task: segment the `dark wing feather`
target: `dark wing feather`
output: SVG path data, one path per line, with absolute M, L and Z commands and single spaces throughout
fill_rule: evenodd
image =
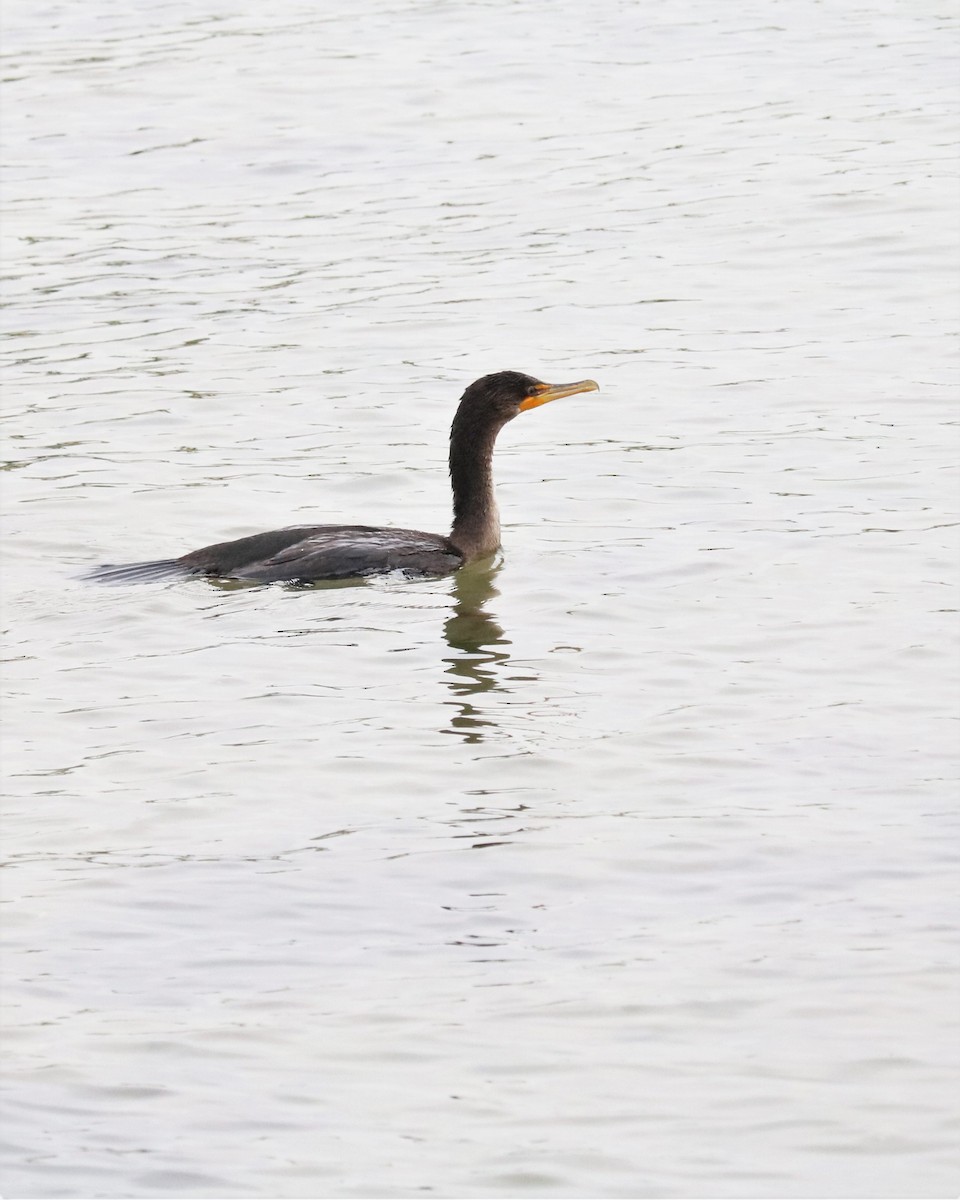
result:
M 328 526 L 305 531 L 306 535 L 275 553 L 253 562 L 249 562 L 229 572 L 233 577 L 263 582 L 286 581 L 310 582 L 315 580 L 356 578 L 399 570 L 410 575 L 444 575 L 452 572 L 462 565 L 463 557 L 447 538 L 423 532 L 358 526 L 350 527 Z
M 172 560 L 99 567 L 88 573 L 87 578 L 113 583 L 139 582 L 185 575 L 204 575 L 264 582 L 310 582 L 316 580 L 357 578 L 399 570 L 411 575 L 445 575 L 462 566 L 463 555 L 446 537 L 417 531 L 358 526 L 292 526 L 212 545 Z

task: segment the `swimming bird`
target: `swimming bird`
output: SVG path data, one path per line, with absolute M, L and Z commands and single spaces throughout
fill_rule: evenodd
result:
M 323 580 L 350 579 L 397 571 L 413 576 L 442 576 L 495 552 L 500 546 L 500 525 L 493 484 L 492 455 L 499 430 L 519 414 L 562 397 L 600 389 L 592 379 L 554 386 L 517 371 L 502 371 L 477 379 L 463 393 L 450 432 L 449 469 L 453 498 L 453 524 L 448 536 L 412 530 L 360 525 L 318 525 L 294 526 L 207 546 L 173 559 L 96 567 L 86 577 L 108 583 L 140 582 L 193 575 L 267 583 L 280 581 L 303 584 Z

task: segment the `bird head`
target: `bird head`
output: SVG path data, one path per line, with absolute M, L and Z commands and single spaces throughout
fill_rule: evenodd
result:
M 501 425 L 523 412 L 560 398 L 588 391 L 599 390 L 597 382 L 587 379 L 568 384 L 555 385 L 546 383 L 524 373 L 513 371 L 502 371 L 479 378 L 466 389 L 461 402 L 462 406 L 478 415 L 483 412 L 499 419 Z

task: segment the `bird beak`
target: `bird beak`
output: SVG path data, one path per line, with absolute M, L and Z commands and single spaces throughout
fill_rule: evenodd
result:
M 528 397 L 521 402 L 519 407 L 520 411 L 525 411 L 547 403 L 554 400 L 583 392 L 599 390 L 598 384 L 594 381 L 589 379 L 563 385 L 538 384 L 536 393 Z

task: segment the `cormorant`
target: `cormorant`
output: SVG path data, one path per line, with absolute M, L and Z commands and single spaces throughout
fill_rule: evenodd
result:
M 441 576 L 495 552 L 500 544 L 500 525 L 493 484 L 492 458 L 495 441 L 502 426 L 523 412 L 564 396 L 600 389 L 592 379 L 564 385 L 550 385 L 516 371 L 503 371 L 480 378 L 464 391 L 451 427 L 449 467 L 453 498 L 453 523 L 449 536 L 411 530 L 355 525 L 317 525 L 295 526 L 211 545 L 174 559 L 95 568 L 87 577 L 106 582 L 138 582 L 179 576 L 200 575 L 265 583 L 280 581 L 307 583 L 322 580 L 348 579 L 395 571 L 417 576 Z

